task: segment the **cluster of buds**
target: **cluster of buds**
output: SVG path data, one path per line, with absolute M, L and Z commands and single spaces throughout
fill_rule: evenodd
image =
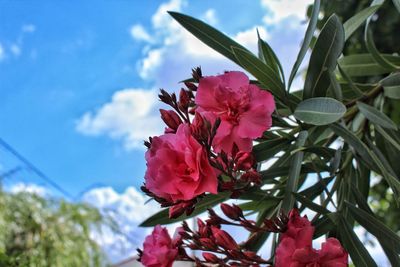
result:
M 262 258 L 254 252 L 245 249 L 247 240 L 239 245 L 230 234 L 222 229 L 222 225 L 231 225 L 238 226 L 245 229 L 251 233 L 268 232 L 284 232 L 288 221 L 288 217 L 282 213 L 277 217 L 270 220 L 266 219 L 263 225 L 257 227 L 254 221 L 246 219 L 240 207 L 236 205 L 221 204 L 221 209 L 226 218 L 219 216 L 213 209 L 209 209 L 209 218 L 205 221 L 197 218 L 197 231 L 192 230 L 185 221 L 183 222 L 179 233 L 181 237 L 179 259 L 189 260 L 195 262 L 197 266 L 260 266 L 271 265 L 271 261 Z M 184 248 L 192 250 L 202 251 L 202 258 L 195 256 L 188 256 Z

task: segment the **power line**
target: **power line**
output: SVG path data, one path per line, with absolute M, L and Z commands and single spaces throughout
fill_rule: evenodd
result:
M 67 191 L 64 189 L 57 183 L 50 178 L 48 176 L 32 163 L 18 152 L 9 144 L 1 138 L 0 139 L 0 145 L 3 147 L 14 156 L 19 160 L 26 165 L 27 169 L 31 170 L 33 172 L 42 179 L 58 191 L 71 200 L 74 199 L 72 195 Z

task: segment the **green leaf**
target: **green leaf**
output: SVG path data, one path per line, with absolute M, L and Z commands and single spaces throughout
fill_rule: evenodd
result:
M 375 166 L 373 160 L 371 156 L 371 152 L 365 144 L 355 135 L 347 129 L 340 125 L 336 123 L 331 125 L 330 126 L 330 127 L 337 135 L 342 137 L 349 145 L 353 147 L 356 152 L 363 158 L 365 162 L 369 164 L 370 167 Z
M 372 56 L 375 61 L 382 67 L 387 70 L 392 71 L 396 70 L 399 67 L 384 58 L 377 49 L 374 42 L 372 33 L 370 29 L 369 28 L 369 22 L 367 22 L 367 23 L 364 36 L 367 49 Z
M 239 61 L 236 58 L 231 49 L 232 46 L 240 48 L 246 51 L 248 50 L 238 43 L 219 31 L 205 23 L 199 20 L 189 16 L 176 12 L 169 11 L 168 13 L 180 24 L 197 38 L 210 47 L 224 56 L 236 63 L 240 65 Z
M 267 65 L 251 53 L 246 50 L 242 49 L 243 48 L 231 47 L 232 50 L 236 58 L 242 67 L 252 74 L 262 85 L 264 87 L 270 91 L 276 97 L 280 98 L 281 100 L 285 100 L 286 93 L 284 87 L 283 83 L 281 82 L 279 77 L 270 66 Z
M 302 195 L 297 193 L 293 193 L 297 201 L 298 201 L 303 205 L 311 210 L 321 214 L 326 214 L 330 213 L 330 211 L 323 207 L 312 201 L 306 197 Z
M 341 216 L 338 221 L 338 225 L 337 230 L 340 235 L 341 242 L 344 247 L 349 254 L 355 266 L 372 267 L 377 267 L 377 266 L 373 259 L 366 249 L 363 243 L 359 239 L 347 221 Z
M 285 82 L 285 78 L 283 69 L 280 62 L 278 58 L 271 47 L 263 40 L 260 37 L 258 30 L 257 31 L 258 40 L 259 58 L 263 60 L 264 63 L 271 67 L 280 78 L 280 79 L 284 85 Z
M 384 95 L 387 97 L 394 99 L 400 99 L 400 73 L 396 73 L 387 77 L 380 81 L 380 84 L 383 86 L 384 90 Z
M 387 246 L 392 248 L 395 251 L 400 254 L 400 237 L 383 223 L 374 216 L 367 212 L 363 210 L 358 208 L 350 203 L 345 202 L 350 212 L 356 221 L 368 231 L 376 237 Z
M 369 120 L 373 123 L 381 126 L 385 128 L 396 130 L 397 128 L 396 124 L 388 117 L 383 113 L 371 106 L 363 103 L 361 102 L 357 102 L 357 106 L 361 113 Z
M 202 213 L 208 209 L 228 199 L 229 194 L 225 193 L 220 193 L 217 195 L 209 194 L 204 197 L 196 204 L 196 208 L 190 216 L 183 215 L 178 218 L 174 219 L 169 219 L 168 214 L 168 209 L 164 209 L 161 211 L 153 215 L 140 224 L 140 227 L 152 227 L 158 224 L 170 224 L 175 222 L 179 222 L 190 218 Z
M 363 96 L 363 92 L 358 88 L 347 73 L 341 68 L 340 64 L 338 64 L 338 69 L 341 75 L 348 84 L 352 90 L 352 93 L 356 94 L 354 95 L 356 96 L 352 98 L 358 98 L 362 96 Z
M 336 78 L 336 76 L 334 72 L 329 72 L 329 75 L 331 87 L 330 87 L 333 94 L 333 95 L 337 100 L 342 101 L 343 97 L 343 95 L 341 87 L 339 83 Z
M 376 126 L 377 131 L 384 137 L 386 141 L 390 143 L 390 144 L 400 152 L 400 143 L 390 136 L 390 134 L 389 134 L 383 129 L 378 126 L 377 128 Z
M 299 52 L 297 58 L 291 71 L 288 83 L 288 92 L 299 68 L 309 47 L 317 25 L 320 8 L 320 0 L 315 0 L 313 6 L 312 12 L 310 17 L 310 21 L 308 25 L 304 39 Z
M 352 55 L 341 57 L 338 61 L 339 65 L 342 67 L 343 71 L 347 73 L 350 77 L 367 76 L 374 76 L 384 74 L 392 72 L 391 71 L 379 65 L 374 59 L 371 54 L 358 54 L 356 55 Z M 394 64 L 400 64 L 400 57 L 387 54 L 381 55 L 388 61 Z
M 380 5 L 376 5 L 364 9 L 346 21 L 343 25 L 345 33 L 345 40 L 349 40 L 348 39 L 364 22 L 380 8 Z
M 339 57 L 342 51 L 344 43 L 344 32 L 343 27 L 336 15 L 332 15 L 328 20 L 322 29 L 320 34 L 318 37 L 310 58 L 309 65 L 304 86 L 303 99 L 310 98 L 316 96 L 325 96 L 329 85 L 329 77 L 323 72 L 333 72 L 336 66 L 338 57 Z
M 340 119 L 344 115 L 346 111 L 346 107 L 340 102 L 332 98 L 324 97 L 317 97 L 315 98 L 307 99 L 301 102 L 297 107 L 293 115 L 298 119 L 306 123 L 314 125 L 324 125 L 332 123 Z
M 268 140 L 254 146 L 253 149 L 253 154 L 257 162 L 260 162 L 268 159 L 272 157 L 277 154 L 277 153 L 286 149 L 289 147 L 291 141 L 286 139 L 280 138 L 281 139 L 273 140 Z
M 392 0 L 393 2 L 393 3 L 400 14 L 400 0 Z
M 297 191 L 298 187 L 298 183 L 300 175 L 301 167 L 303 159 L 304 153 L 303 151 L 298 151 L 293 157 L 291 162 L 289 174 L 288 179 L 286 185 L 285 195 L 282 204 L 282 208 L 285 212 L 289 212 L 293 208 L 295 201 L 295 199 L 292 193 Z M 307 131 L 301 131 L 298 136 L 295 144 L 297 148 L 303 147 L 305 144 L 308 135 Z

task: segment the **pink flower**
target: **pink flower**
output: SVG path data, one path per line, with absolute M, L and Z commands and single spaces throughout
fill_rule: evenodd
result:
M 281 235 L 281 239 L 275 253 L 275 267 L 343 267 L 348 266 L 348 254 L 343 248 L 338 240 L 334 238 L 328 238 L 327 241 L 322 244 L 321 250 L 312 249 L 312 239 L 314 231 L 314 228 L 305 216 L 301 218 L 297 209 L 293 209 L 289 215 L 289 221 L 287 225 L 287 230 Z
M 262 90 L 257 86 L 249 83 L 248 77 L 242 72 L 233 71 L 217 76 L 211 76 L 205 77 L 200 80 L 195 99 L 197 106 L 197 111 L 212 123 L 217 117 L 221 117 L 221 124 L 213 141 L 213 145 L 216 152 L 224 151 L 230 153 L 235 142 L 241 151 L 249 152 L 252 150 L 252 140 L 259 137 L 267 130 L 271 127 L 272 123 L 271 115 L 275 108 L 275 103 L 273 97 L 268 91 Z
M 180 200 L 189 200 L 206 192 L 217 194 L 217 179 L 216 174 L 209 162 L 207 154 L 204 148 L 191 136 L 188 124 L 181 124 L 178 128 L 176 134 L 166 134 L 153 138 L 150 149 L 146 153 L 147 169 L 145 175 L 145 185 L 147 189 L 157 196 L 165 199 L 171 202 L 176 202 Z
M 157 225 L 154 229 L 151 235 L 147 236 L 144 242 L 143 247 L 143 253 L 141 257 L 141 262 L 144 266 L 149 267 L 171 267 L 178 254 L 178 251 L 176 247 L 174 247 L 173 242 L 170 237 L 166 228 L 164 228 L 159 225 Z

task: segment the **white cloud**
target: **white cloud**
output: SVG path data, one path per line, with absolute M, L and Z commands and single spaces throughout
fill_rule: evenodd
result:
M 9 186 L 11 187 L 6 188 L 6 190 L 14 194 L 20 193 L 21 192 L 25 192 L 29 193 L 36 194 L 43 197 L 48 195 L 49 193 L 48 189 L 45 188 L 36 184 L 19 182 L 11 185 Z
M 10 46 L 10 50 L 14 56 L 19 56 L 21 54 L 21 50 L 20 46 L 16 45 L 18 44 L 13 44 Z
M 133 89 L 125 89 L 120 91 L 115 92 L 110 102 L 105 104 L 96 111 L 86 113 L 77 121 L 76 130 L 84 134 L 96 136 L 101 135 L 107 135 L 113 138 L 123 139 L 127 149 L 143 147 L 142 142 L 150 136 L 158 134 L 161 132 L 162 123 L 158 115 L 154 115 L 157 102 L 157 95 L 155 90 Z
M 212 25 L 216 25 L 218 23 L 218 19 L 216 15 L 216 10 L 214 9 L 208 9 L 204 14 L 202 17 L 203 20 Z
M 0 42 L 0 62 L 5 59 L 6 55 L 5 56 L 5 51 L 3 46 Z
M 22 26 L 22 32 L 31 33 L 35 32 L 36 30 L 36 26 L 32 24 L 26 24 Z
M 306 16 L 306 7 L 314 2 L 311 0 L 261 0 L 261 5 L 268 10 L 268 14 L 262 19 L 268 24 L 275 24 L 280 22 L 278 21 L 285 19 L 289 17 L 300 19 L 304 19 Z
M 160 5 L 155 13 L 152 17 L 152 23 L 155 28 L 164 28 L 170 24 L 172 23 L 172 21 L 167 11 L 177 11 L 177 12 L 181 11 L 182 7 L 186 5 L 187 3 L 183 0 L 171 0 L 168 2 L 164 3 Z
M 162 62 L 163 50 L 162 48 L 158 49 L 153 49 L 148 52 L 147 57 L 143 59 L 140 63 L 139 74 L 143 79 L 153 79 L 154 72 L 156 68 L 160 66 Z
M 141 247 L 144 238 L 153 229 L 149 228 L 139 228 L 138 225 L 147 218 L 160 210 L 159 205 L 152 201 L 147 203 L 148 199 L 145 195 L 137 190 L 133 187 L 128 187 L 124 192 L 119 193 L 110 187 L 102 187 L 93 189 L 85 193 L 82 198 L 83 201 L 97 207 L 102 213 L 112 217 L 120 228 L 121 234 L 115 233 L 109 228 L 104 226 L 101 233 L 93 232 L 93 236 L 103 249 L 113 263 L 127 258 L 136 254 L 136 248 Z
M 152 42 L 152 38 L 143 26 L 139 24 L 134 24 L 130 29 L 130 33 L 132 37 L 136 40 L 148 42 Z

